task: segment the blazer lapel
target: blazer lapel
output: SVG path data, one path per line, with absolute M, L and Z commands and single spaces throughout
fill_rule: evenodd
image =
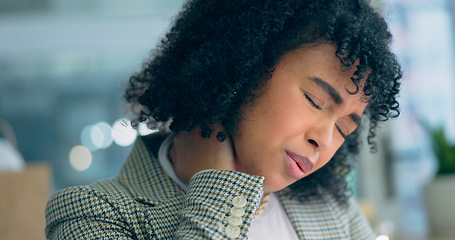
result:
M 333 210 L 330 204 L 323 198 L 311 198 L 300 196 L 298 192 L 292 191 L 289 187 L 277 192 L 277 194 L 300 240 L 301 239 L 325 239 L 338 235 L 330 235 L 337 232 L 337 228 L 336 223 L 339 222 L 335 219 Z

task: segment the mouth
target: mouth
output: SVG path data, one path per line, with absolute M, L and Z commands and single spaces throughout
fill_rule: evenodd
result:
M 300 155 L 296 154 L 286 151 L 286 156 L 288 167 L 289 172 L 292 177 L 296 180 L 298 180 L 302 178 L 312 170 L 313 166 L 313 165 L 312 161 L 307 158 Z

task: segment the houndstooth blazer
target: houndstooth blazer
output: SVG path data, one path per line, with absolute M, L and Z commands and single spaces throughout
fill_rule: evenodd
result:
M 155 157 L 164 135 L 138 138 L 132 151 L 118 177 L 97 182 L 91 185 L 71 187 L 56 193 L 49 201 L 46 210 L 46 227 L 45 232 L 48 239 L 217 239 L 236 238 L 245 239 L 256 208 L 259 202 L 262 190 L 263 177 L 253 176 L 237 172 L 212 170 L 203 171 L 193 176 L 186 193 L 174 182 L 167 175 Z M 328 194 L 316 199 L 302 201 L 298 193 L 286 188 L 276 193 L 300 239 L 375 239 L 373 233 L 364 216 L 355 202 L 351 200 L 347 208 L 342 207 Z M 231 218 L 236 216 L 239 221 L 232 223 Z M 247 201 L 237 201 L 239 197 Z

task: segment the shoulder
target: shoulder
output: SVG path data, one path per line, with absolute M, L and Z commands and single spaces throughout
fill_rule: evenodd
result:
M 98 182 L 88 186 L 76 186 L 67 188 L 57 192 L 50 199 L 48 203 L 46 212 L 48 220 L 57 219 L 64 217 L 71 218 L 82 216 L 87 214 L 87 210 L 90 209 L 90 213 L 95 216 L 97 215 L 110 216 L 112 208 L 115 208 L 120 204 L 111 194 L 116 192 L 118 190 L 116 194 L 119 195 L 119 192 L 123 192 L 119 186 L 110 182 L 115 180 Z
M 88 186 L 80 186 L 70 187 L 60 191 L 53 195 L 49 201 L 46 208 L 46 234 L 48 237 L 53 236 L 80 236 L 78 235 L 66 235 L 69 234 L 84 234 L 82 236 L 95 236 L 89 235 L 90 230 L 94 230 L 92 234 L 98 234 L 100 229 L 109 230 L 118 234 L 122 232 L 127 235 L 134 233 L 135 225 L 139 225 L 144 216 L 139 216 L 146 214 L 141 210 L 141 206 L 133 199 L 125 188 L 115 179 L 101 181 Z M 84 228 L 90 226 L 89 230 Z
M 75 186 L 64 189 L 54 194 L 48 202 L 46 209 L 46 236 L 50 239 L 82 239 L 93 238 L 99 234 L 108 232 L 112 235 L 102 235 L 114 239 L 135 237 L 142 238 L 148 238 L 155 233 L 168 234 L 171 225 L 175 222 L 176 214 L 174 214 L 181 205 L 183 197 L 177 185 L 172 183 L 162 170 L 154 155 L 167 134 L 150 136 L 138 139 L 130 155 L 124 165 L 118 177 L 99 181 L 87 186 Z M 171 220 L 163 222 L 164 215 Z
M 47 207 L 49 216 L 54 216 L 53 213 L 63 212 L 60 210 L 67 210 L 71 209 L 73 211 L 65 211 L 76 217 L 81 214 L 87 209 L 91 209 L 93 214 L 101 214 L 106 216 L 112 208 L 118 208 L 129 202 L 128 191 L 115 179 L 109 179 L 100 181 L 87 186 L 75 186 L 64 189 L 54 194 L 49 201 Z M 107 211 L 105 204 L 109 206 L 109 211 Z M 55 209 L 60 211 L 51 211 Z

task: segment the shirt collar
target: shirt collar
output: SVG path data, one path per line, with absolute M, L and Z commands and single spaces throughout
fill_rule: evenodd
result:
M 173 138 L 176 134 L 169 134 L 163 142 L 160 147 L 158 153 L 158 160 L 167 175 L 186 192 L 188 191 L 188 184 L 184 183 L 178 176 L 175 171 L 173 166 L 169 158 L 169 150 L 173 143 Z

